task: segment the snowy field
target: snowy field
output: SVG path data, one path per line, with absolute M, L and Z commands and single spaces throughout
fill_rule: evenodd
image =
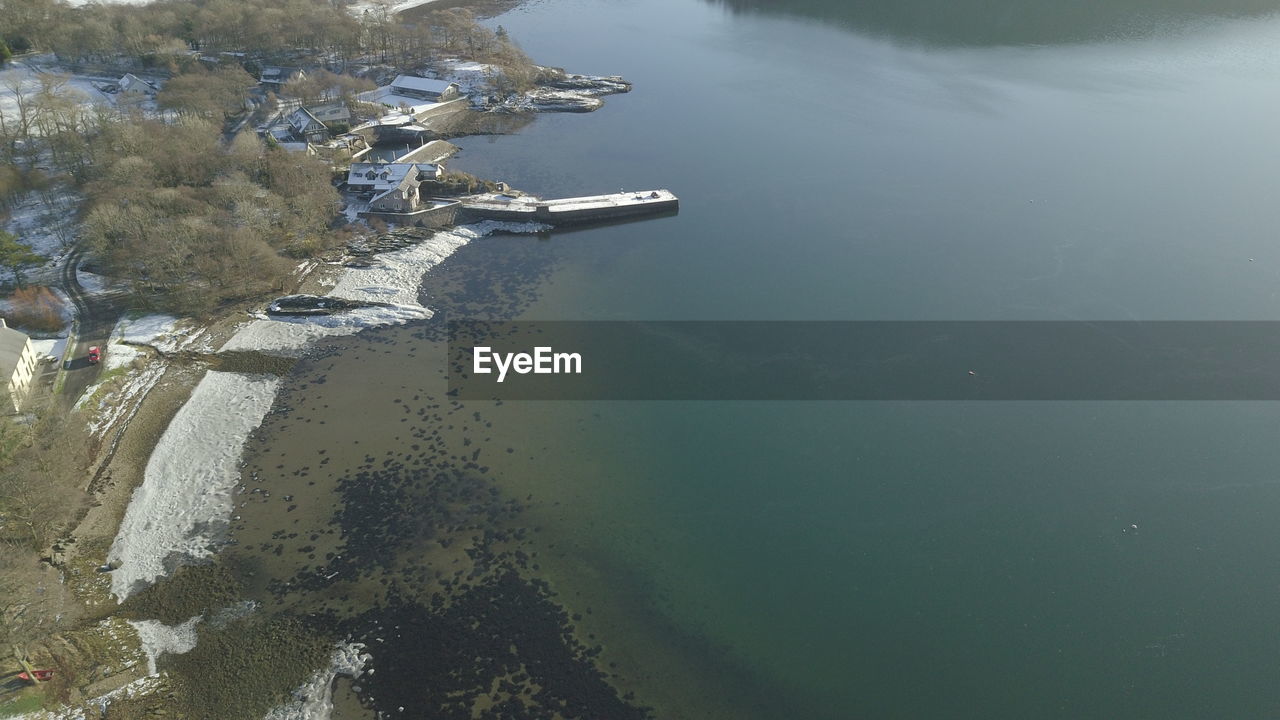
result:
M 74 220 L 81 199 L 74 193 L 60 188 L 47 192 L 30 191 L 20 196 L 9 210 L 9 217 L 0 227 L 16 236 L 19 241 L 29 246 L 37 253 L 55 262 L 67 252 L 74 240 L 75 228 Z M 0 97 L 4 91 L 0 86 Z
M 493 65 L 471 61 L 451 60 L 446 60 L 441 63 L 447 67 L 447 71 L 441 79 L 458 84 L 463 95 L 477 96 L 487 91 L 490 82 L 494 75 L 500 71 Z
M 239 463 L 245 441 L 269 411 L 281 381 L 278 377 L 214 371 L 208 371 L 163 433 L 145 469 L 143 482 L 134 493 L 107 558 L 122 563 L 112 574 L 112 591 L 120 601 L 159 578 L 168 575 L 184 560 L 210 557 L 216 550 L 218 528 L 225 527 L 231 521 L 234 489 L 240 478 Z
M 53 57 L 46 55 L 10 62 L 0 73 L 0 112 L 9 122 L 18 119 L 19 102 L 12 87 L 16 84 L 19 92 L 25 95 L 33 95 L 41 89 L 41 75 L 54 76 L 41 68 L 40 64 L 53 62 Z M 62 76 L 58 92 L 62 95 L 84 103 L 101 103 L 112 104 L 111 96 L 99 90 L 94 83 L 113 83 L 119 78 L 90 78 L 79 76 Z

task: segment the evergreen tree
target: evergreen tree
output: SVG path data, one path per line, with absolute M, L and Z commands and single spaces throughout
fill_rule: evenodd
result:
M 0 265 L 8 269 L 13 273 L 15 281 L 19 287 L 25 285 L 25 269 L 43 262 L 47 259 L 36 253 L 28 246 L 19 242 L 16 236 L 4 231 L 0 231 Z

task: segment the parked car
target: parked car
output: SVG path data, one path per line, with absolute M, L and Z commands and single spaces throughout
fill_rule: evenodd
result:
M 88 362 L 91 364 L 97 364 L 100 360 L 100 350 L 98 346 L 90 346 L 88 353 Z

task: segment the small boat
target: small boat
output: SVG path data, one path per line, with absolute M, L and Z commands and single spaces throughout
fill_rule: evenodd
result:
M 32 673 L 25 672 L 20 672 L 17 676 L 20 680 L 28 682 L 33 682 L 32 675 L 34 675 L 34 682 L 43 682 L 52 679 L 54 672 L 53 670 L 33 670 Z

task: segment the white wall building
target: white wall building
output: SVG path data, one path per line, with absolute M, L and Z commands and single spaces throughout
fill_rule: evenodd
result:
M 26 334 L 8 327 L 3 318 L 0 318 L 0 382 L 4 382 L 7 388 L 4 398 L 0 398 L 0 408 L 9 412 L 19 412 L 29 393 L 32 382 L 35 377 L 38 363 L 37 355 L 29 338 Z

